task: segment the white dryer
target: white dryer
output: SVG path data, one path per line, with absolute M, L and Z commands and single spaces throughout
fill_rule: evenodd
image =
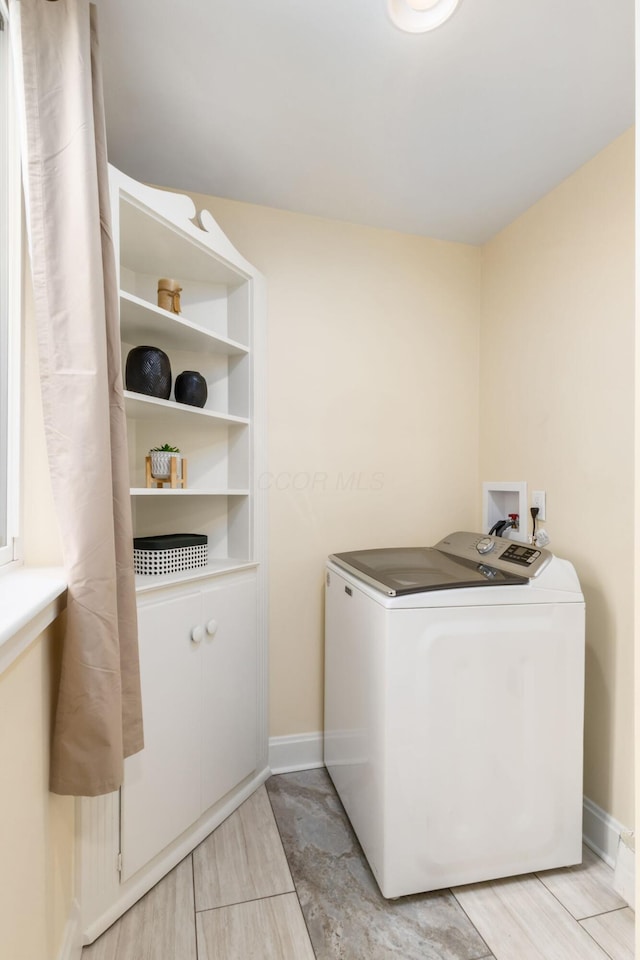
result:
M 572 564 L 535 547 L 473 533 L 457 532 L 432 547 L 356 551 L 329 557 L 326 578 L 325 696 L 325 763 L 384 896 L 388 898 L 574 864 L 581 862 L 584 668 L 584 599 Z

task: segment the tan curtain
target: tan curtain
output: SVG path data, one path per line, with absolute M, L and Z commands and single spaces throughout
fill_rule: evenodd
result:
M 68 579 L 67 625 L 51 762 L 51 788 L 55 793 L 92 796 L 115 791 L 122 782 L 123 758 L 143 748 L 126 434 L 118 325 L 118 296 L 110 221 L 105 135 L 95 8 L 84 0 L 12 0 L 10 18 L 23 112 L 23 172 L 39 345 L 42 395 L 49 462 Z

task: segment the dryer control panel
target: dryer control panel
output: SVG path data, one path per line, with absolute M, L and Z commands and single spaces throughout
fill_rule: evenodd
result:
M 553 556 L 550 552 L 531 545 L 523 544 L 497 537 L 468 532 L 459 531 L 449 535 L 433 546 L 435 549 L 447 554 L 469 560 L 476 560 L 504 571 L 515 571 L 529 578 L 534 578 L 545 568 Z

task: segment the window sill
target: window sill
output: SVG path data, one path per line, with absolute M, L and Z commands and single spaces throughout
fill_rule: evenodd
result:
M 65 608 L 67 583 L 62 568 L 31 568 L 12 564 L 0 571 L 0 675 L 8 668 Z

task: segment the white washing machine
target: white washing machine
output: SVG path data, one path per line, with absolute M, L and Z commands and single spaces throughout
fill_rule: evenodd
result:
M 572 564 L 534 547 L 494 537 L 458 531 L 432 547 L 371 550 L 333 555 L 328 561 L 326 579 L 325 763 L 381 890 L 387 898 L 574 864 L 581 862 L 584 662 L 584 599 Z

